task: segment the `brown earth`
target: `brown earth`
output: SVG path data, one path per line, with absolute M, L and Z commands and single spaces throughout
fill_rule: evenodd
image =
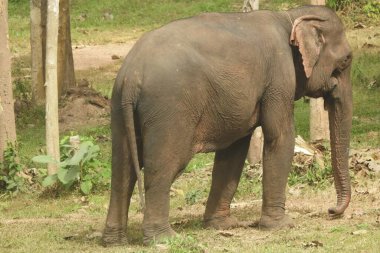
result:
M 59 114 L 59 118 L 60 130 L 64 132 L 77 130 L 85 126 L 87 127 L 105 125 L 109 124 L 109 117 L 110 107 L 108 99 L 98 92 L 91 88 L 91 84 L 85 79 L 77 80 L 77 87 L 69 90 L 61 102 Z M 82 71 L 92 69 L 100 69 L 106 66 L 114 64 L 115 60 L 124 58 L 127 54 L 135 42 L 131 41 L 123 44 L 113 44 L 89 46 L 75 46 L 73 51 L 75 71 Z

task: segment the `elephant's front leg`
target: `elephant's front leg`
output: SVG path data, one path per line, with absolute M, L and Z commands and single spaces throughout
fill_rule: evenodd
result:
M 278 98 L 274 99 L 269 98 L 264 100 L 262 107 L 262 125 L 264 133 L 263 175 L 263 192 L 262 215 L 258 225 L 262 229 L 268 229 L 280 227 L 293 227 L 291 219 L 285 215 L 285 193 L 287 182 L 289 172 L 290 172 L 294 149 L 294 134 L 293 111 L 293 99 Z
M 212 184 L 210 194 L 207 203 L 204 219 L 204 223 L 205 227 L 212 227 L 218 229 L 225 229 L 235 227 L 239 225 L 238 220 L 230 215 L 230 204 L 235 193 L 238 185 L 248 150 L 250 138 L 252 136 L 248 136 L 236 142 L 226 149 L 222 150 L 216 152 L 212 177 Z

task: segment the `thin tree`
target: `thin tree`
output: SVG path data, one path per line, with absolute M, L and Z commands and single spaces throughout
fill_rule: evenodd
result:
M 38 104 L 42 104 L 45 99 L 45 74 L 46 34 L 46 16 L 47 0 L 30 0 L 30 21 L 31 27 L 30 33 L 31 55 L 31 66 L 32 88 L 32 94 L 34 102 Z
M 58 95 L 60 96 L 64 94 L 68 89 L 76 85 L 74 67 L 71 39 L 70 11 L 70 0 L 59 0 L 59 19 L 58 42 L 58 77 Z
M 315 99 L 311 98 L 310 101 L 310 139 L 311 141 L 315 141 L 328 140 L 329 138 L 329 131 L 328 114 L 324 107 L 324 100 L 323 98 L 319 98 Z M 325 5 L 325 0 L 311 0 L 311 4 L 316 5 Z
M 14 143 L 16 140 L 16 131 L 14 109 L 14 104 L 12 87 L 11 76 L 11 57 L 8 40 L 8 0 L 0 0 L 0 161 L 4 160 L 3 159 L 3 154 L 6 147 L 8 143 Z
M 31 29 L 32 68 L 32 84 L 33 96 L 35 103 L 43 103 L 45 99 L 45 89 L 44 85 L 45 81 L 46 37 L 47 5 L 49 1 L 46 0 L 30 0 L 31 14 L 30 13 Z M 63 95 L 70 87 L 74 87 L 76 84 L 75 79 L 74 64 L 72 50 L 70 24 L 70 12 L 69 10 L 70 0 L 59 0 L 59 20 L 58 43 L 58 75 L 58 90 L 59 96 Z
M 46 44 L 46 67 L 45 65 L 46 73 L 45 79 L 46 93 L 46 138 L 47 154 L 57 161 L 60 159 L 59 148 L 59 136 L 58 113 L 58 91 L 57 68 L 57 55 L 59 12 L 59 0 L 48 0 L 47 17 Z M 48 166 L 48 174 L 51 175 L 57 173 L 57 164 L 51 162 Z

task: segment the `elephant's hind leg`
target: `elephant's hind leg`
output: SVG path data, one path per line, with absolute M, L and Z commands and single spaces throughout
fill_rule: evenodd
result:
M 144 137 L 144 175 L 145 197 L 146 203 L 143 222 L 144 244 L 148 244 L 154 242 L 176 235 L 169 223 L 170 189 L 173 182 L 180 172 L 184 169 L 191 158 L 191 136 L 182 130 L 183 126 L 179 129 L 173 129 L 173 123 L 171 128 L 162 128 L 151 131 L 147 131 Z M 180 121 L 177 121 L 176 125 L 181 125 Z
M 136 176 L 135 171 L 132 165 L 132 161 L 125 136 L 126 136 L 122 121 L 117 119 L 113 119 L 112 126 L 112 173 L 111 186 L 112 184 L 110 203 L 105 227 L 102 240 L 104 246 L 127 244 L 127 235 L 126 233 L 129 207 L 131 198 L 136 181 Z
M 238 220 L 230 215 L 230 204 L 236 191 L 244 165 L 244 163 L 248 150 L 250 138 L 252 136 L 248 136 L 231 145 L 231 146 L 223 150 L 217 151 L 215 155 L 215 159 L 212 177 L 212 184 L 204 216 L 204 227 L 211 227 L 217 229 L 227 229 L 241 225 Z

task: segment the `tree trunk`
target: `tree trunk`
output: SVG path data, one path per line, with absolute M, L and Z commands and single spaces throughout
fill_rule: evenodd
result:
M 322 98 L 315 99 L 311 98 L 310 101 L 310 140 L 312 141 L 329 140 L 330 135 L 329 130 L 328 112 L 324 109 L 324 99 Z M 316 5 L 325 5 L 325 0 L 311 0 L 311 4 Z
M 31 64 L 32 86 L 32 94 L 34 103 L 38 104 L 42 104 L 45 99 L 45 89 L 44 85 L 45 81 L 45 51 L 46 49 L 44 45 L 46 44 L 46 10 L 47 0 L 30 0 L 30 15 L 31 29 L 30 33 L 31 55 Z
M 259 8 L 259 0 L 244 0 L 242 11 L 243 9 L 243 12 L 249 12 L 254 10 L 258 10 Z
M 325 2 L 327 1 L 323 0 L 311 0 L 311 4 L 314 5 L 325 5 Z
M 14 104 L 12 87 L 11 76 L 11 56 L 8 41 L 8 0 L 0 0 L 0 161 L 4 160 L 3 159 L 3 154 L 8 142 L 13 143 L 16 141 L 16 131 L 14 109 Z
M 316 99 L 310 99 L 310 140 L 313 141 L 329 140 L 330 132 L 329 134 L 328 112 L 325 110 L 324 105 L 324 100 L 323 98 L 320 98 Z
M 264 138 L 261 127 L 257 127 L 259 128 L 256 128 L 251 138 L 250 144 L 247 156 L 247 159 L 250 165 L 254 165 L 261 162 L 262 160 L 262 156 L 263 148 Z
M 45 87 L 44 87 L 46 72 L 45 74 L 46 44 L 46 31 L 47 9 L 47 0 L 31 0 L 31 38 L 32 60 L 32 82 L 34 103 L 40 104 L 45 101 Z M 67 89 L 76 85 L 71 40 L 69 2 L 69 0 L 59 0 L 59 20 L 58 43 L 58 53 L 57 57 L 58 61 L 58 90 L 59 96 L 63 95 Z
M 46 82 L 46 138 L 47 154 L 57 161 L 60 159 L 59 150 L 59 137 L 58 114 L 58 93 L 57 70 L 57 55 L 59 11 L 59 0 L 48 0 L 47 16 L 46 45 L 46 74 L 45 78 Z M 48 166 L 48 174 L 51 175 L 56 173 L 58 168 L 57 164 L 51 163 Z
M 69 88 L 75 86 L 75 80 L 74 63 L 73 59 L 71 39 L 70 24 L 70 13 L 69 9 L 70 1 L 68 0 L 60 0 L 59 7 L 59 19 L 58 42 L 58 93 L 59 97 L 63 95 Z

